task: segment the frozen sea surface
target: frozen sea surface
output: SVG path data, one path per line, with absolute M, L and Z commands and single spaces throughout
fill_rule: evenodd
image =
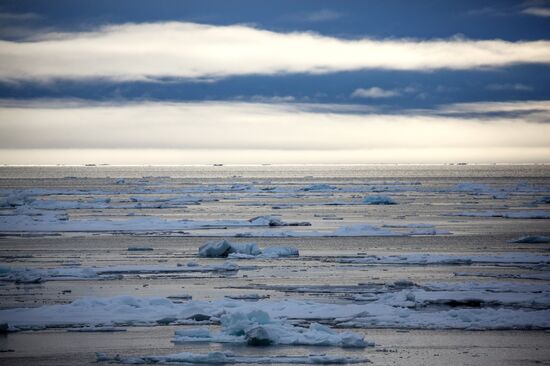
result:
M 0 361 L 16 365 L 67 365 L 106 362 L 266 364 L 365 363 L 407 365 L 518 365 L 550 362 L 550 274 L 550 167 L 545 165 L 427 166 L 371 166 L 71 167 L 0 167 L 0 320 L 10 333 L 0 336 Z M 225 240 L 231 244 L 212 258 L 199 255 L 200 246 Z

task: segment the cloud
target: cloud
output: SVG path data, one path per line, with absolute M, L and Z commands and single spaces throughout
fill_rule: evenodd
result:
M 353 98 L 387 98 L 394 97 L 400 95 L 400 93 L 394 90 L 385 90 L 378 87 L 372 87 L 368 89 L 360 88 L 356 89 L 349 95 Z
M 366 69 L 422 70 L 447 69 L 470 69 L 506 66 L 523 63 L 550 64 L 550 40 L 509 42 L 502 40 L 471 40 L 458 38 L 429 40 L 391 39 L 369 39 L 350 40 L 323 36 L 308 32 L 279 33 L 241 25 L 219 26 L 180 22 L 111 25 L 88 32 L 41 33 L 23 41 L 0 41 L 0 80 L 21 80 L 48 81 L 54 79 L 78 79 L 105 78 L 119 81 L 160 80 L 164 78 L 201 79 L 208 80 L 238 75 L 260 74 L 271 75 L 290 73 L 302 73 L 317 74 Z
M 382 113 L 358 106 L 321 105 L 294 103 L 197 102 L 187 103 L 149 102 L 116 104 L 50 100 L 46 101 L 3 101 L 0 105 L 0 140 L 2 163 L 28 162 L 30 155 L 42 162 L 37 152 L 59 159 L 50 163 L 64 162 L 76 158 L 70 151 L 80 151 L 79 159 L 85 162 L 97 158 L 93 151 L 103 151 L 106 158 L 124 153 L 126 163 L 164 163 L 169 156 L 173 159 L 194 156 L 193 163 L 225 161 L 231 156 L 234 162 L 349 162 L 402 162 L 410 162 L 413 156 L 419 162 L 464 161 L 465 156 L 472 158 L 478 153 L 476 161 L 542 161 L 550 155 L 550 123 L 540 123 L 531 113 L 534 108 L 544 111 L 550 110 L 550 102 L 487 103 L 452 105 L 435 112 L 412 111 L 404 114 Z M 526 111 L 512 116 L 486 116 L 481 113 L 495 110 Z M 482 111 L 476 116 L 460 116 L 463 111 Z
M 486 88 L 486 89 L 496 91 L 532 91 L 533 87 L 524 84 L 518 83 L 514 83 L 516 84 L 489 84 Z
M 540 17 L 550 17 L 550 8 L 542 7 L 529 7 L 522 10 L 521 13 Z

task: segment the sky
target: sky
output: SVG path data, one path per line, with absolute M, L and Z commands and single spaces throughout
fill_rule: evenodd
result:
M 350 1 L 295 0 L 263 1 L 228 0 L 174 1 L 110 0 L 0 1 L 0 164 L 240 164 L 451 163 L 550 163 L 550 1 Z

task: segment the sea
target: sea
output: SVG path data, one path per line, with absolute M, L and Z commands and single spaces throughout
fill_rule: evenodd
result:
M 94 164 L 78 166 L 0 166 L 0 363 L 8 365 L 143 364 L 253 364 L 513 365 L 550 364 L 550 164 L 474 164 L 459 163 L 442 165 L 269 165 L 117 166 Z

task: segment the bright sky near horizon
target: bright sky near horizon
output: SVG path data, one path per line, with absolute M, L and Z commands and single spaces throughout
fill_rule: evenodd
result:
M 307 1 L 159 1 L 24 1 L 0 1 L 0 164 L 72 164 L 95 163 L 128 164 L 296 163 L 357 163 L 550 162 L 550 1 Z

